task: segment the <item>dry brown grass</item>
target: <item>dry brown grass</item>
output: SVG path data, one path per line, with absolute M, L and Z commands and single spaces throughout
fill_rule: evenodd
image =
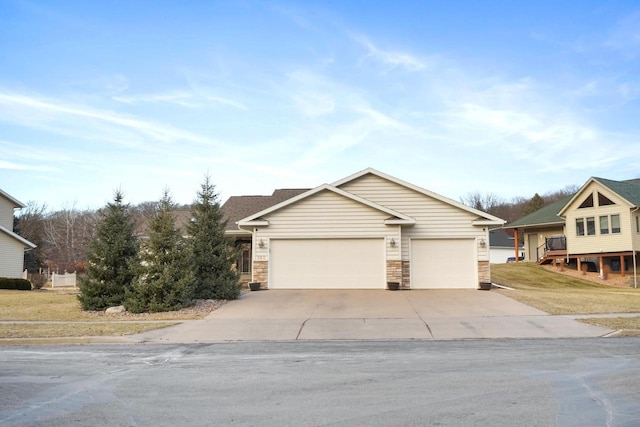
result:
M 175 322 L 143 323 L 139 321 L 163 321 L 200 319 L 224 303 L 220 301 L 208 302 L 202 305 L 173 312 L 133 314 L 129 313 L 108 315 L 103 312 L 86 312 L 81 309 L 77 296 L 77 290 L 72 289 L 64 290 L 50 289 L 37 291 L 20 291 L 0 290 L 0 326 L 0 339 L 29 338 L 85 337 L 92 336 L 119 336 L 138 333 L 175 324 Z M 21 321 L 46 322 L 52 323 L 12 323 Z
M 502 290 L 498 291 L 505 295 L 551 314 L 593 314 L 616 313 L 633 313 L 640 312 L 640 289 L 614 287 L 596 283 L 573 276 L 552 271 L 532 263 L 515 263 L 511 264 L 495 264 L 491 266 L 492 282 L 514 288 L 515 291 Z
M 621 317 L 617 317 L 613 318 L 598 318 L 580 319 L 585 323 L 616 330 L 622 330 L 621 336 L 640 336 L 640 317 L 633 317 L 629 318 Z
M 47 338 L 70 337 L 114 336 L 120 336 L 145 332 L 151 330 L 170 326 L 176 324 L 171 322 L 145 323 L 128 322 L 126 323 L 101 323 L 93 322 L 91 323 L 4 323 L 0 324 L 0 338 Z

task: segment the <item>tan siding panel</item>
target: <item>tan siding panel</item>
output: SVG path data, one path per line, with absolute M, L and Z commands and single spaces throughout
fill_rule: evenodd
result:
M 21 277 L 23 269 L 24 257 L 24 249 L 21 243 L 5 235 L 0 235 L 0 277 L 19 278 Z

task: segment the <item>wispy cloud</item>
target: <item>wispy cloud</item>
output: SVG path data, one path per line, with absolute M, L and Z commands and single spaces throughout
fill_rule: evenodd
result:
M 19 171 L 31 171 L 52 172 L 59 171 L 59 169 L 51 166 L 45 165 L 33 165 L 16 163 L 0 159 L 0 169 Z
M 248 109 L 245 105 L 239 102 L 226 98 L 218 96 L 205 96 L 205 99 L 221 104 L 225 105 L 230 106 L 237 109 L 247 111 Z
M 424 70 L 430 65 L 426 60 L 415 55 L 405 52 L 390 50 L 385 50 L 380 48 L 367 38 L 362 36 L 356 36 L 355 39 L 368 50 L 365 59 L 371 59 L 380 63 L 389 71 L 396 68 L 402 68 L 408 71 L 413 72 Z
M 199 105 L 193 102 L 189 102 L 193 97 L 192 95 L 186 92 L 176 91 L 178 92 L 171 92 L 152 94 L 138 95 L 122 96 L 124 95 L 113 96 L 112 99 L 116 101 L 128 104 L 141 103 L 168 103 L 186 107 L 198 107 Z
M 47 99 L 19 94 L 0 92 L 0 110 L 5 112 L 0 116 L 0 120 L 17 122 L 24 126 L 33 126 L 37 127 L 61 119 L 70 119 L 65 123 L 69 126 L 81 126 L 81 123 L 74 123 L 73 119 L 79 119 L 90 120 L 134 132 L 157 141 L 169 143 L 183 141 L 205 144 L 212 144 L 212 140 L 191 132 L 170 126 L 106 110 L 102 110 L 86 106 L 68 104 L 63 101 Z

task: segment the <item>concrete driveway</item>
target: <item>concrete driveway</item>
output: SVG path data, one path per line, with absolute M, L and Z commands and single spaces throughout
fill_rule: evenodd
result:
M 132 336 L 134 340 L 142 342 L 179 343 L 241 341 L 342 340 L 378 340 L 411 339 L 423 340 L 474 339 L 598 337 L 613 331 L 608 329 L 587 325 L 563 316 L 553 316 L 518 302 L 496 292 L 472 290 L 422 290 L 400 291 L 374 290 L 270 290 L 243 294 L 240 299 L 228 303 L 202 320 L 191 321 L 172 327 Z

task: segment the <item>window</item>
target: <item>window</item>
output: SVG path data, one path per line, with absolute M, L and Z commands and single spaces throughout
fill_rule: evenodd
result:
M 601 216 L 599 217 L 600 223 L 600 234 L 609 234 L 609 217 L 607 216 Z
M 598 193 L 598 202 L 599 206 L 601 206 L 614 205 L 615 203 L 605 196 L 600 193 Z
M 595 218 L 593 217 L 588 217 L 586 218 L 587 228 L 587 235 L 595 235 L 596 233 L 595 222 Z
M 611 215 L 611 229 L 612 233 L 619 233 L 621 232 L 620 225 L 620 216 L 621 215 L 617 214 L 615 215 Z
M 579 209 L 585 208 L 589 208 L 594 206 L 594 201 L 593 194 L 591 194 L 580 204 Z
M 577 218 L 576 221 L 576 235 L 579 236 L 583 236 L 585 235 L 584 220 L 583 218 Z

